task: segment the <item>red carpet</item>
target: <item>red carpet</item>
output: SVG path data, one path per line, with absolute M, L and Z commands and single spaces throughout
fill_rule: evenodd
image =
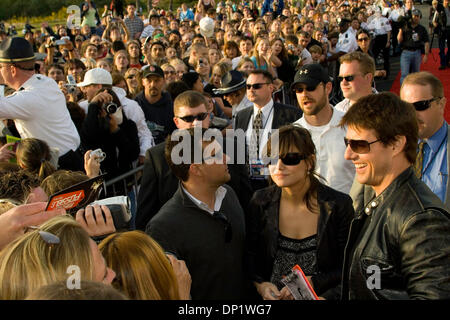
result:
M 448 100 L 450 97 L 450 67 L 443 70 L 438 70 L 440 65 L 439 52 L 439 48 L 434 48 L 429 56 L 427 63 L 421 65 L 421 71 L 428 71 L 432 73 L 440 79 L 443 84 L 444 88 L 444 95 Z M 390 90 L 392 92 L 399 94 L 400 88 L 400 77 L 401 75 L 399 71 Z M 450 122 L 450 103 L 447 103 L 446 108 L 444 113 L 444 117 L 449 124 Z

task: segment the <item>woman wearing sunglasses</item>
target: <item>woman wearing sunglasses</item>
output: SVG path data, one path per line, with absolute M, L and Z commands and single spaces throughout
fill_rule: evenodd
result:
M 0 253 L 0 300 L 23 300 L 32 292 L 38 288 L 59 281 L 65 281 L 69 285 L 76 286 L 76 276 L 80 280 L 86 280 L 102 282 L 110 285 L 116 274 L 107 267 L 97 245 L 89 236 L 85 229 L 69 215 L 55 217 L 38 227 L 33 227 L 24 235 L 9 244 Z
M 250 211 L 247 223 L 247 239 L 248 243 L 247 262 L 252 281 L 261 297 L 266 300 L 292 299 L 289 291 L 280 281 L 297 264 L 301 267 L 317 294 L 327 299 L 338 298 L 335 288 L 340 283 L 344 249 L 350 222 L 354 214 L 351 197 L 326 186 L 319 181 L 319 177 L 315 172 L 315 147 L 308 130 L 296 125 L 289 125 L 279 128 L 278 143 L 276 143 L 276 136 L 272 135 L 267 144 L 267 154 L 271 154 L 271 147 L 279 150 L 279 157 L 271 159 L 268 168 L 273 185 L 255 192 L 250 204 Z
M 359 48 L 355 51 L 359 51 L 367 54 L 371 56 L 375 60 L 374 54 L 373 54 L 371 46 L 371 37 L 369 32 L 363 29 L 360 29 L 356 34 L 357 43 Z M 386 77 L 387 73 L 386 70 L 382 69 L 384 70 L 376 70 L 374 76 L 377 77 Z

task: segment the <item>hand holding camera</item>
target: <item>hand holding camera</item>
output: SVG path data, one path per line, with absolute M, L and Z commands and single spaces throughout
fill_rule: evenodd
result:
M 101 236 L 113 233 L 117 230 L 116 229 L 110 209 L 105 205 L 93 205 L 95 206 L 88 205 L 85 209 L 81 209 L 77 211 L 75 218 L 78 223 L 86 230 L 91 237 L 96 236 Z

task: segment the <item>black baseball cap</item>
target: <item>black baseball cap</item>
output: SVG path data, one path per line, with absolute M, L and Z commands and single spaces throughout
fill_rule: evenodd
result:
M 159 66 L 155 65 L 147 65 L 141 69 L 143 78 L 147 78 L 148 76 L 155 75 L 164 78 L 164 73 L 162 69 Z
M 291 89 L 294 89 L 297 84 L 302 83 L 308 86 L 314 87 L 318 85 L 318 84 L 322 82 L 326 83 L 330 82 L 330 78 L 326 70 L 321 65 L 316 63 L 317 64 L 309 64 L 305 65 L 300 69 L 299 69 L 295 75 L 293 84 L 291 85 Z

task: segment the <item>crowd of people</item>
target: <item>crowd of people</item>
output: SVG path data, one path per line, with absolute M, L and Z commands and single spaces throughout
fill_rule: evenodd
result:
M 427 62 L 433 33 L 438 37 L 442 70 L 450 66 L 446 40 L 450 34 L 450 1 L 432 1 L 429 27 L 421 24 L 422 14 L 412 1 L 362 0 L 274 0 L 226 1 L 200 0 L 190 7 L 185 2 L 176 11 L 154 8 L 144 16 L 133 2 L 113 1 L 102 9 L 89 0 L 80 4 L 80 24 L 72 14 L 64 25 L 25 26 L 22 38 L 0 26 L 0 116 L 1 120 L 0 184 L 0 299 L 23 299 L 254 300 L 293 300 L 295 295 L 282 281 L 297 264 L 320 299 L 449 299 L 450 242 L 449 131 L 444 116 L 446 101 L 443 84 L 435 75 L 420 70 L 421 61 Z M 131 217 L 123 228 L 112 206 L 91 203 L 75 212 L 60 207 L 46 212 L 49 197 L 72 186 L 99 178 L 105 181 L 117 178 L 126 182 L 101 194 L 99 198 L 129 197 Z M 376 83 L 390 76 L 390 58 L 401 55 L 401 96 L 376 90 Z M 135 168 L 141 168 L 137 181 L 122 177 Z

